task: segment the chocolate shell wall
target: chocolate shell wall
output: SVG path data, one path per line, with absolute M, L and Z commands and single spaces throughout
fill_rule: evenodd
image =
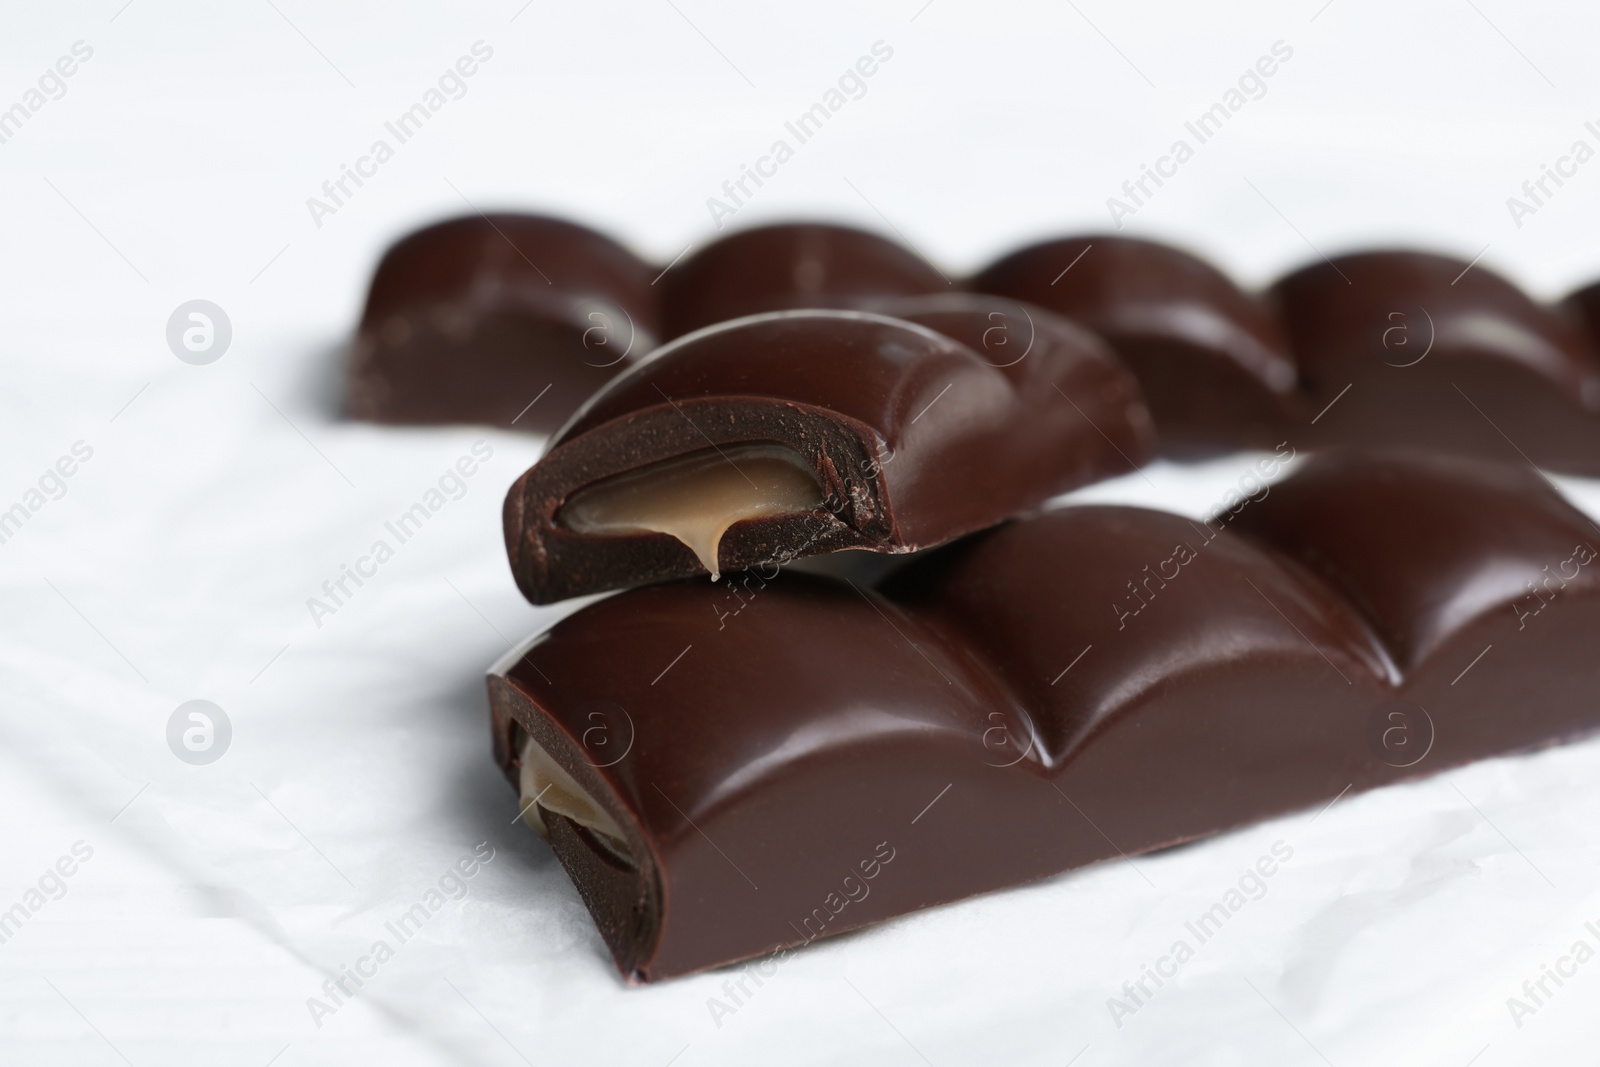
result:
M 662 584 L 609 597 L 563 620 L 503 663 L 489 679 L 496 757 L 515 782 L 529 739 L 596 801 L 625 840 L 607 846 L 583 823 L 546 811 L 551 841 L 629 980 L 650 981 L 733 961 L 1120 855 L 1156 849 L 1467 761 L 1557 742 L 1599 727 L 1600 600 L 1595 527 L 1528 470 L 1402 451 L 1323 453 L 1223 525 L 1130 507 L 1074 507 L 997 527 L 919 560 L 878 591 L 773 569 L 743 576 L 735 590 L 699 581 Z
M 1481 264 L 1411 251 L 1367 252 L 1307 266 L 1258 294 L 1246 292 L 1205 261 L 1164 244 L 1109 235 L 1051 240 L 1008 255 L 968 280 L 948 276 L 896 241 L 841 226 L 790 224 L 754 228 L 709 243 L 662 273 L 598 234 L 549 218 L 499 216 L 444 223 L 409 237 L 389 251 L 375 276 L 350 375 L 350 410 L 359 417 L 402 422 L 485 421 L 546 431 L 562 423 L 592 390 L 665 338 L 748 313 L 806 307 L 893 311 L 894 300 L 969 289 L 1008 297 L 1059 313 L 1101 335 L 1139 379 L 1167 455 L 1186 456 L 1273 445 L 1287 437 L 1301 449 L 1342 444 L 1401 444 L 1496 460 L 1522 460 L 1567 473 L 1600 474 L 1600 285 L 1583 289 L 1558 306 L 1541 305 Z M 548 385 L 549 393 L 518 419 L 527 402 Z

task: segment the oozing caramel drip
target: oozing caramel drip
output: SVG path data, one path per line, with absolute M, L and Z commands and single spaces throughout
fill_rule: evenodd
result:
M 743 444 L 702 451 L 656 463 L 596 483 L 577 492 L 562 508 L 559 521 L 575 532 L 601 534 L 649 531 L 671 535 L 688 547 L 716 581 L 720 577 L 719 548 L 722 537 L 735 522 L 761 517 L 805 513 L 823 505 L 820 485 L 804 458 L 786 446 L 775 444 Z

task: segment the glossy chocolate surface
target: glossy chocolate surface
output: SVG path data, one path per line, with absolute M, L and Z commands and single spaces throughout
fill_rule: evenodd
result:
M 529 732 L 626 831 L 632 865 L 594 846 L 580 826 L 553 815 L 552 842 L 629 980 L 656 980 L 807 942 L 924 907 L 1326 803 L 1343 793 L 1584 734 L 1600 724 L 1592 696 L 1600 679 L 1600 585 L 1595 528 L 1532 473 L 1406 453 L 1319 455 L 1223 526 L 1130 507 L 1076 507 L 1005 525 L 922 559 L 879 591 L 792 573 L 744 577 L 738 590 L 680 581 L 604 599 L 557 624 L 489 678 L 497 758 L 514 780 L 521 735 Z
M 814 311 L 762 315 L 704 330 L 663 348 L 596 395 L 553 440 L 550 451 L 511 488 L 505 506 L 505 532 L 513 572 L 523 593 L 535 603 L 707 571 L 682 543 L 663 534 L 584 534 L 563 527 L 557 516 L 571 494 L 608 477 L 706 448 L 762 442 L 787 445 L 811 464 L 826 501 L 815 513 L 739 521 L 721 539 L 721 570 L 733 571 L 851 547 L 896 553 L 930 547 L 1034 509 L 1054 494 L 1139 466 L 1153 450 L 1149 420 L 1132 378 L 1094 340 L 1040 312 L 1031 353 L 1002 367 L 948 336 L 909 322 L 865 313 Z M 1015 305 L 983 298 L 951 297 L 948 303 L 922 310 L 959 334 L 964 315 L 979 334 L 996 308 Z
M 592 393 L 651 349 L 660 330 L 652 270 L 633 254 L 600 233 L 554 218 L 506 214 L 453 219 L 413 233 L 389 248 L 374 274 L 348 374 L 348 408 L 354 417 L 401 424 L 469 422 L 546 432 L 561 424 Z
M 715 323 L 762 312 L 808 308 L 859 309 L 878 299 L 951 291 L 954 285 L 921 257 L 894 241 L 850 227 L 820 224 L 779 224 L 744 230 L 714 242 L 673 267 L 662 277 L 664 326 L 669 339 Z
M 1544 307 L 1482 265 L 1420 252 L 1378 251 L 1344 256 L 1290 273 L 1260 298 L 1244 292 L 1207 264 L 1175 249 L 1143 240 L 1097 237 L 1046 242 L 1006 257 L 973 278 L 973 287 L 1041 304 L 1102 333 L 1139 378 L 1167 452 L 1181 455 L 1269 445 L 1283 437 L 1307 446 L 1404 446 L 1590 474 L 1600 473 L 1600 370 L 1594 338 L 1600 298 L 1583 290 L 1563 308 Z
M 968 280 L 953 279 L 894 240 L 846 227 L 790 223 L 756 228 L 715 241 L 659 274 L 599 235 L 552 220 L 497 216 L 502 235 L 477 220 L 459 220 L 415 234 L 392 250 L 375 281 L 351 376 L 351 411 L 359 416 L 406 422 L 495 421 L 548 431 L 623 365 L 640 357 L 663 331 L 669 337 L 748 314 L 805 307 L 891 311 L 896 301 L 973 289 L 1048 309 L 1099 335 L 1138 379 L 1166 454 L 1185 457 L 1294 442 L 1298 447 L 1398 445 L 1600 475 L 1600 285 L 1581 289 L 1558 308 L 1541 305 L 1481 264 L 1421 252 L 1379 251 L 1348 255 L 1293 271 L 1263 294 L 1246 292 L 1210 264 L 1182 250 L 1152 241 L 1103 235 L 1045 241 L 1006 256 Z M 518 259 L 518 247 L 544 242 L 569 276 L 551 287 Z M 555 289 L 591 300 L 564 312 L 548 307 Z M 488 313 L 511 290 L 521 294 L 518 312 Z M 547 384 L 552 392 L 521 419 L 525 399 Z M 460 295 L 469 289 L 497 295 L 475 300 Z
M 1205 262 L 1176 248 L 1140 239 L 1096 236 L 1048 241 L 1005 256 L 972 279 L 972 288 L 1026 301 L 1069 317 L 1105 338 L 1138 377 L 1160 431 L 1165 452 L 1179 454 L 1218 452 L 1245 447 L 1273 447 L 1295 414 L 1296 371 L 1281 324 L 1262 303 Z
M 1287 324 L 1308 402 L 1316 411 L 1333 404 L 1309 436 L 1316 442 L 1422 446 L 1458 455 L 1536 464 L 1573 472 L 1600 474 L 1600 368 L 1591 338 L 1560 310 L 1541 306 L 1481 264 L 1414 252 L 1386 251 L 1346 256 L 1302 269 L 1280 281 L 1271 291 Z

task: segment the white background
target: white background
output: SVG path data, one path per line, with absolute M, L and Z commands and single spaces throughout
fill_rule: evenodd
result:
M 386 244 L 419 223 L 481 207 L 556 211 L 599 226 L 662 263 L 713 233 L 705 203 L 881 39 L 895 51 L 871 81 L 738 215 L 736 223 L 815 215 L 899 233 L 949 271 L 968 271 L 1025 240 L 1108 227 L 1106 202 L 1280 39 L 1294 58 L 1131 220 L 1126 232 L 1187 243 L 1252 285 L 1325 254 L 1384 243 L 1475 255 L 1545 298 L 1600 277 L 1600 161 L 1589 164 L 1519 229 L 1505 203 L 1600 118 L 1593 7 L 1489 1 L 1195 4 L 811 3 L 767 10 L 735 2 L 352 4 L 103 1 L 6 6 L 0 17 L 0 109 L 81 39 L 94 56 L 0 151 L 0 510 L 16 502 L 78 440 L 94 455 L 0 552 L 0 910 L 10 906 L 77 840 L 94 855 L 0 952 L 0 1062 L 24 1064 L 819 1064 L 1502 1064 L 1594 1062 L 1600 962 L 1591 962 L 1517 1028 L 1505 1001 L 1599 922 L 1600 742 L 1479 765 L 1156 857 L 1112 864 L 881 926 L 801 953 L 719 1027 L 708 1010 L 727 973 L 625 989 L 564 873 L 515 816 L 515 799 L 489 760 L 482 668 L 554 616 L 520 600 L 505 565 L 497 515 L 505 488 L 537 455 L 538 441 L 465 429 L 397 432 L 339 420 L 337 374 L 372 265 Z M 481 437 L 495 452 L 467 489 L 319 629 L 304 604 Z M 1279 839 L 1295 856 L 1179 975 L 1118 1029 L 1106 1004 Z M 306 1001 L 482 840 L 496 858 L 348 1004 L 316 1026 Z M 377 176 L 318 228 L 305 203 L 480 39 L 494 56 Z M 1166 468 L 1097 493 L 1203 513 L 1246 466 L 1239 458 L 1189 472 Z M 181 364 L 163 338 L 172 309 L 195 297 L 222 305 L 234 325 L 231 349 L 211 366 Z M 189 767 L 166 747 L 167 717 L 195 697 L 224 707 L 235 735 L 219 763 Z

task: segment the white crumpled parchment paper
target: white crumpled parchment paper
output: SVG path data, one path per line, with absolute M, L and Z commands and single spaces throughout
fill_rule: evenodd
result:
M 1492 262 L 1548 297 L 1596 274 L 1592 205 L 1578 178 L 1523 228 L 1512 229 L 1500 201 L 1582 127 L 1473 11 L 1256 6 L 1223 16 L 1169 4 L 1157 18 L 1096 4 L 1073 11 L 834 6 L 787 13 L 681 4 L 594 11 L 519 4 L 335 10 L 288 2 L 220 7 L 117 0 L 0 15 L 0 108 L 19 100 L 80 39 L 94 54 L 0 149 L 5 238 L 0 260 L 0 510 L 41 498 L 0 548 L 0 916 L 0 1062 L 33 1065 L 814 1064 L 1504 1064 L 1592 1062 L 1600 981 L 1600 927 L 1600 741 L 1492 761 L 1288 816 L 1204 843 L 934 910 L 806 949 L 734 1000 L 732 971 L 625 989 L 577 896 L 490 761 L 482 671 L 557 614 L 522 602 L 504 562 L 498 515 L 505 487 L 539 454 L 538 439 L 464 428 L 398 431 L 339 419 L 337 369 L 375 256 L 399 232 L 437 216 L 510 205 L 570 212 L 632 240 L 662 263 L 714 231 L 703 203 L 880 38 L 895 56 L 736 220 L 823 213 L 883 230 L 886 218 L 950 267 L 970 268 L 1034 234 L 1104 229 L 1103 200 L 1280 37 L 1296 57 L 1133 221 L 1129 232 L 1186 241 L 1256 283 L 1335 247 L 1410 240 Z M 321 216 L 306 205 L 479 40 L 494 56 L 378 172 Z M 1205 513 L 1239 480 L 1249 456 L 1189 469 L 1165 465 L 1079 494 Z M 175 359 L 164 334 L 173 310 L 198 298 L 223 308 L 233 332 L 223 357 L 201 367 Z M 1487 14 L 1573 93 L 1589 68 L 1578 31 L 1558 34 L 1496 8 Z M 232 733 L 219 760 L 193 765 L 168 746 L 169 720 L 194 699 L 220 707 Z M 307 609 L 432 489 L 441 495 L 428 520 L 325 615 Z M 1204 944 L 1186 926 L 1233 890 L 1245 901 Z M 1567 492 L 1600 516 L 1600 486 L 1567 481 Z M 1276 853 L 1270 878 L 1240 878 Z

